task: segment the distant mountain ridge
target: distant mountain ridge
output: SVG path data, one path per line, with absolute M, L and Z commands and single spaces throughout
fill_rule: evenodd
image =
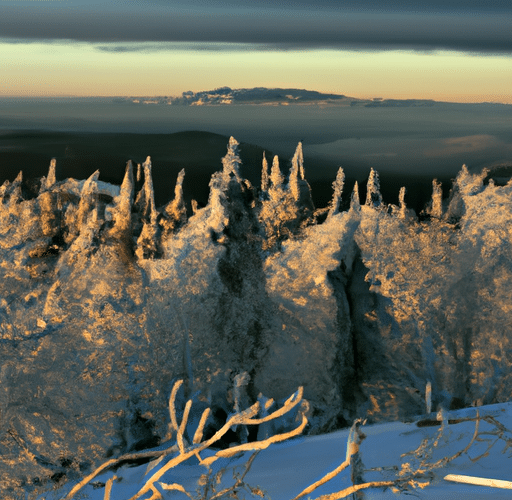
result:
M 191 106 L 210 105 L 250 104 L 255 105 L 307 105 L 320 104 L 373 107 L 410 106 L 433 106 L 436 101 L 421 99 L 384 99 L 380 98 L 366 99 L 360 99 L 339 94 L 323 93 L 311 90 L 291 88 L 268 88 L 262 87 L 233 89 L 226 86 L 217 89 L 197 92 L 189 91 L 183 92 L 180 97 L 165 96 L 151 97 L 127 97 L 115 98 L 114 102 L 121 103 L 144 104 L 189 105 Z

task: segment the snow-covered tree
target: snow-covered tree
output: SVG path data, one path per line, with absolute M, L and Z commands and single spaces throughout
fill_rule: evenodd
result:
M 407 208 L 405 202 L 406 187 L 401 187 L 399 193 L 399 213 L 401 218 L 404 219 L 406 218 Z
M 38 203 L 41 214 L 41 227 L 44 235 L 52 238 L 58 235 L 60 232 L 59 222 L 60 216 L 58 204 L 58 195 L 50 191 L 56 182 L 56 176 L 55 172 L 56 166 L 56 161 L 54 157 L 51 161 L 49 168 L 48 176 L 42 178 L 40 190 L 38 198 Z
M 435 179 L 434 179 L 432 183 L 433 190 L 432 191 L 432 197 L 430 205 L 428 212 L 431 217 L 439 219 L 443 216 L 442 191 L 442 184 Z
M 270 178 L 271 184 L 270 189 L 270 193 L 272 193 L 274 197 L 282 196 L 284 177 L 281 172 L 279 164 L 279 159 L 276 154 L 273 159 L 271 170 Z
M 159 248 L 159 229 L 157 223 L 158 214 L 155 205 L 154 192 L 152 176 L 152 169 L 151 158 L 149 155 L 143 165 L 144 169 L 144 184 L 142 188 L 143 196 L 140 197 L 141 210 L 140 214 L 142 218 L 142 230 L 137 240 L 136 253 L 139 259 L 146 258 L 152 258 L 156 256 L 160 253 Z
M 239 143 L 235 138 L 231 136 L 229 142 L 227 149 L 227 153 L 222 159 L 223 169 L 223 173 L 225 180 L 229 182 L 230 176 L 233 175 L 239 183 L 241 181 L 240 172 L 239 172 L 241 161 L 238 150 Z
M 379 176 L 376 170 L 372 168 L 367 182 L 367 192 L 365 205 L 374 208 L 378 208 L 382 207 L 383 202 L 381 193 L 380 192 L 380 183 Z
M 270 180 L 268 170 L 268 163 L 265 154 L 265 152 L 263 152 L 262 166 L 261 185 L 261 190 L 264 194 L 268 191 L 270 183 Z
M 302 144 L 303 143 L 299 142 L 294 155 L 292 159 L 288 183 L 288 188 L 293 199 L 297 202 L 300 200 L 300 183 L 299 175 L 303 180 L 303 163 L 302 148 Z
M 338 170 L 336 178 L 332 185 L 333 187 L 333 197 L 330 206 L 328 216 L 331 216 L 339 213 L 341 206 L 343 187 L 344 187 L 345 175 L 341 166 Z
M 353 210 L 360 210 L 360 203 L 359 190 L 358 183 L 356 180 L 354 186 L 351 196 L 350 208 Z
M 22 190 L 23 174 L 21 170 L 15 179 L 11 184 L 7 179 L 4 183 L 0 188 L 0 199 L 3 203 L 7 199 L 9 204 L 12 208 L 17 204 L 23 199 L 22 194 Z
M 119 196 L 114 199 L 115 207 L 113 210 L 113 220 L 114 226 L 112 230 L 113 236 L 118 238 L 127 240 L 131 238 L 132 224 L 131 212 L 134 199 L 134 188 L 133 165 L 131 159 L 127 163 L 125 174 L 121 187 Z
M 183 190 L 183 183 L 185 175 L 185 170 L 183 169 L 179 172 L 176 183 L 174 199 L 166 205 L 162 211 L 163 219 L 159 222 L 163 229 L 163 233 L 162 237 L 165 239 L 171 233 L 177 230 L 187 222 L 187 216 Z
M 98 193 L 97 183 L 100 173 L 97 169 L 84 183 L 80 195 L 80 202 L 78 208 L 76 220 L 76 224 L 74 231 L 77 235 L 80 231 L 81 227 L 85 225 L 89 216 L 89 214 L 97 203 Z
M 57 159 L 53 158 L 50 163 L 49 169 L 47 177 L 43 177 L 41 180 L 41 185 L 40 190 L 41 192 L 49 190 L 56 182 L 56 160 Z

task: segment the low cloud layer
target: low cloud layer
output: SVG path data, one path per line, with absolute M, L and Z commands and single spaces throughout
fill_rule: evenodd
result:
M 99 43 L 99 49 L 121 52 L 140 49 L 133 42 L 187 42 L 203 44 L 206 49 L 210 43 L 218 50 L 221 43 L 245 45 L 260 50 L 264 47 L 281 50 L 322 48 L 378 50 L 396 48 L 423 50 L 445 49 L 478 52 L 512 53 L 512 9 L 499 2 L 484 3 L 450 1 L 441 3 L 436 0 L 418 5 L 398 0 L 387 2 L 371 2 L 362 10 L 353 2 L 344 3 L 341 10 L 339 2 L 323 1 L 310 8 L 304 1 L 284 2 L 261 2 L 246 8 L 247 2 L 231 0 L 227 2 L 194 0 L 187 4 L 152 0 L 141 5 L 116 2 L 109 3 L 68 1 L 38 2 L 1 2 L 0 37 L 8 39 L 52 40 L 71 40 Z M 152 50 L 150 45 L 143 50 Z

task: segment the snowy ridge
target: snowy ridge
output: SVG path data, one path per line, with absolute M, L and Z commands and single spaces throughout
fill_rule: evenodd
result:
M 360 417 L 374 421 L 406 418 L 424 411 L 426 383 L 431 381 L 433 410 L 508 401 L 512 389 L 510 315 L 512 308 L 512 181 L 502 187 L 487 179 L 488 172 L 472 174 L 463 166 L 448 200 L 442 200 L 439 185 L 434 181 L 432 201 L 420 218 L 406 206 L 406 190 L 400 190 L 399 206 L 387 205 L 380 194 L 378 172 L 371 170 L 365 203 L 361 207 L 357 185 L 353 188 L 349 211 L 342 211 L 342 199 L 348 196 L 341 168 L 333 185 L 333 199 L 328 208 L 314 210 L 300 142 L 287 173 L 275 156 L 269 173 L 267 159 L 263 157 L 261 190 L 240 177 L 238 142 L 231 137 L 221 171 L 212 175 L 208 205 L 188 214 L 183 195 L 183 171 L 177 178 L 174 200 L 159 208 L 155 206 L 150 156 L 136 172 L 130 161 L 121 187 L 101 182 L 97 171 L 86 181 L 56 179 L 53 159 L 38 196 L 25 198 L 22 175 L 0 187 L 0 473 L 6 478 L 0 489 L 5 498 L 22 485 L 30 490 L 57 474 L 71 479 L 101 462 L 107 456 L 156 445 L 166 437 L 168 416 L 167 402 L 173 379 L 184 378 L 187 396 L 199 392 L 215 406 L 209 429 L 216 429 L 235 404 L 234 379 L 246 372 L 245 398 L 252 402 L 260 396 L 280 400 L 302 385 L 310 407 L 308 433 L 332 431 Z M 33 395 L 28 405 L 25 394 Z

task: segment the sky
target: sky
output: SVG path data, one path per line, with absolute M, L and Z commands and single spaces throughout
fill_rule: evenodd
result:
M 271 87 L 302 88 L 357 97 L 416 98 L 463 102 L 512 102 L 512 3 L 508 0 L 479 1 L 475 0 L 350 0 L 341 2 L 337 0 L 144 0 L 0 0 L 0 96 L 72 96 L 179 95 L 186 90 L 199 91 L 225 86 L 233 88 Z

